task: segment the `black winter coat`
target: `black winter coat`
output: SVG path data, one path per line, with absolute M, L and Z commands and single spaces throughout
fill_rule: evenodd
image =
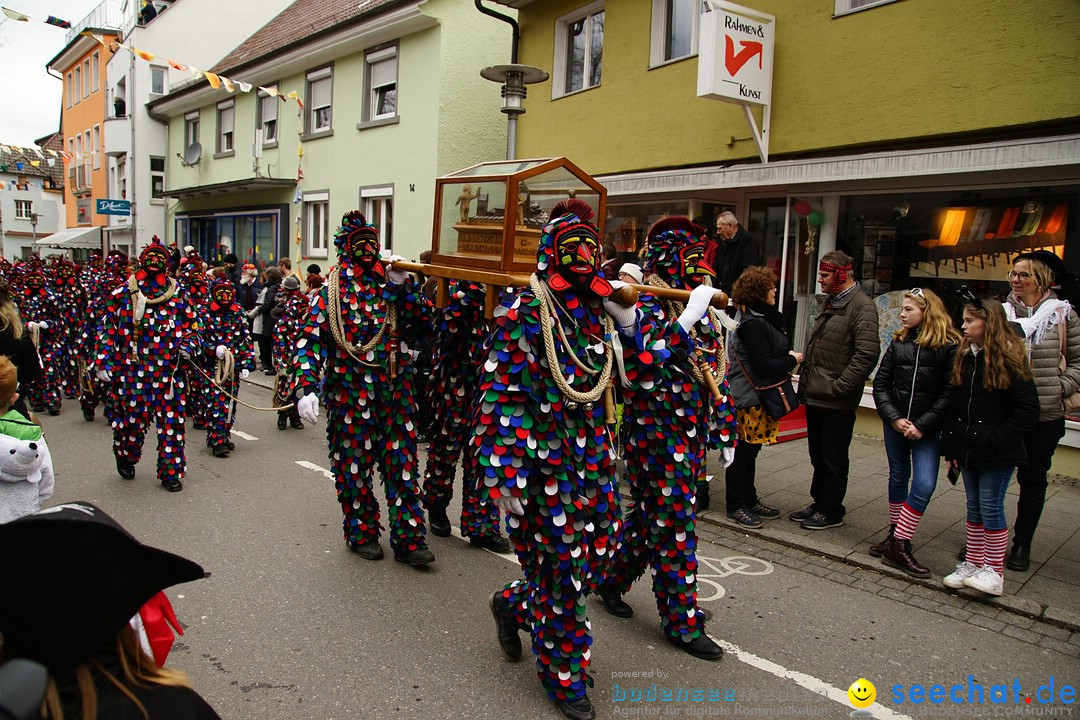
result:
M 1008 389 L 988 390 L 983 387 L 985 352 L 969 352 L 962 359 L 962 383 L 955 388 L 946 416 L 945 431 L 942 436 L 941 452 L 948 459 L 956 459 L 964 467 L 1026 466 L 1027 458 L 1024 439 L 1037 425 L 1039 414 L 1039 402 L 1034 379 L 1022 380 L 1014 376 Z
M 21 338 L 16 339 L 10 330 L 0 333 L 0 355 L 6 355 L 16 367 L 17 373 L 17 381 L 21 390 L 19 399 L 12 407 L 29 418 L 29 412 L 23 396 L 26 387 L 40 376 L 41 370 L 37 352 L 28 333 L 24 332 Z
M 753 385 L 764 387 L 780 381 L 787 377 L 796 365 L 795 357 L 790 354 L 790 341 L 781 328 L 782 316 L 771 306 L 745 309 L 742 319 L 728 348 L 729 355 L 733 355 L 727 376 L 730 394 L 736 408 L 742 408 L 758 405 L 761 401 Z
M 897 419 L 907 418 L 925 434 L 934 434 L 942 428 L 954 389 L 948 383 L 957 347 L 954 343 L 935 350 L 913 342 L 917 336 L 909 334 L 909 338 L 903 341 L 894 340 L 886 349 L 873 384 L 873 395 L 878 413 L 885 422 L 890 424 Z

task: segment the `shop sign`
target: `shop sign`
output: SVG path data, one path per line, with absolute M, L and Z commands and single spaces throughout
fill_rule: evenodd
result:
M 771 99 L 774 42 L 776 17 L 728 2 L 706 0 L 699 24 L 698 95 L 729 102 L 767 106 Z
M 96 199 L 96 214 L 130 216 L 131 212 L 130 201 L 125 200 L 107 199 Z

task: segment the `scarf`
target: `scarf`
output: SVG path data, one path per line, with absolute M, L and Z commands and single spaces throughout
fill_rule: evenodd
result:
M 1069 313 L 1072 309 L 1070 303 L 1053 297 L 1049 297 L 1040 304 L 1032 315 L 1028 317 L 1017 317 L 1015 306 L 1010 302 L 1004 303 L 1004 309 L 1008 320 L 1018 323 L 1022 329 L 1029 348 L 1037 346 L 1043 342 L 1048 331 L 1051 327 L 1066 321 Z

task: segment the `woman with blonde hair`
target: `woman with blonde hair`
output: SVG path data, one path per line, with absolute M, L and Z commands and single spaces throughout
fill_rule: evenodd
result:
M 1024 342 L 1011 329 L 1001 302 L 967 296 L 963 313 L 963 340 L 956 354 L 950 379 L 954 389 L 947 414 L 941 450 L 950 469 L 959 468 L 963 475 L 967 504 L 966 558 L 942 582 L 949 588 L 969 587 L 996 596 L 1003 593 L 1003 565 L 1008 536 L 1004 507 L 1004 498 L 1014 467 L 1028 464 L 1024 438 L 1036 425 L 1039 414 L 1039 401 Z
M 954 327 L 941 299 L 930 290 L 915 288 L 904 294 L 900 316 L 901 326 L 884 354 L 873 384 L 874 401 L 884 424 L 884 441 L 890 468 L 888 502 L 890 528 L 886 538 L 870 547 L 870 554 L 914 577 L 927 578 L 931 572 L 914 558 L 911 541 L 936 487 L 939 464 L 940 432 L 952 394 L 949 380 L 960 335 Z
M 19 385 L 25 388 L 41 375 L 41 365 L 34 345 L 22 322 L 18 308 L 12 299 L 8 281 L 0 279 L 0 355 L 8 356 L 17 369 L 17 378 Z M 24 400 L 21 396 L 12 407 L 26 417 L 31 417 Z

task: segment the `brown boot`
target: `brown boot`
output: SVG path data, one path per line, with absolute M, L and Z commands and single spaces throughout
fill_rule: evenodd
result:
M 892 537 L 886 547 L 882 557 L 883 564 L 900 569 L 911 577 L 920 578 L 929 578 L 931 573 L 928 568 L 921 565 L 914 557 L 910 540 Z
M 871 557 L 881 557 L 884 553 L 887 546 L 894 536 L 896 525 L 892 523 L 886 537 L 882 540 L 871 545 L 868 552 Z

